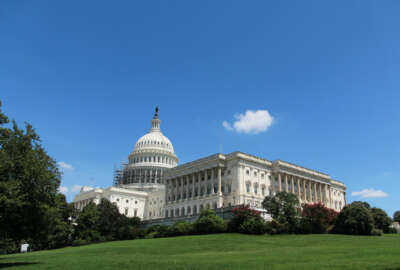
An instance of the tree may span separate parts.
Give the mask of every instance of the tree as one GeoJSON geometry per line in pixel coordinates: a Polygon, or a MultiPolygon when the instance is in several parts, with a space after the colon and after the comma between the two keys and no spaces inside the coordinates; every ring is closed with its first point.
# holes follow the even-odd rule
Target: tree
{"type": "Polygon", "coordinates": [[[400,211],[396,211],[393,216],[393,221],[398,222],[400,222],[400,211]]]}
{"type": "Polygon", "coordinates": [[[289,232],[295,232],[297,228],[298,220],[298,210],[300,207],[299,201],[296,195],[290,193],[284,192],[279,192],[274,196],[266,196],[262,204],[264,209],[266,209],[269,214],[277,221],[281,224],[287,224],[289,232]]]}
{"type": "Polygon", "coordinates": [[[327,233],[329,227],[333,225],[338,214],[337,212],[324,206],[323,204],[319,203],[312,204],[304,204],[303,209],[301,214],[302,218],[302,225],[301,231],[304,233],[327,233]]]}
{"type": "Polygon", "coordinates": [[[95,242],[103,240],[102,236],[98,230],[98,226],[100,217],[100,212],[97,207],[93,202],[91,202],[85,206],[79,214],[76,221],[77,225],[75,229],[75,240],[83,240],[89,243],[91,242],[95,242]]]}
{"type": "Polygon", "coordinates": [[[7,128],[3,126],[8,123],[8,118],[2,113],[0,107],[0,233],[1,231],[0,239],[12,239],[15,241],[26,240],[32,244],[45,242],[52,222],[54,207],[56,207],[56,199],[61,178],[61,174],[58,169],[55,161],[48,155],[41,145],[39,137],[31,125],[25,123],[25,129],[20,129],[15,121],[12,121],[12,128],[7,128]]]}
{"type": "Polygon", "coordinates": [[[364,204],[357,202],[353,202],[353,203],[345,206],[339,214],[336,220],[335,225],[333,231],[335,233],[357,235],[371,235],[374,228],[374,220],[371,213],[368,208],[366,208],[364,204]]]}
{"type": "Polygon", "coordinates": [[[122,222],[121,214],[120,214],[117,206],[106,199],[102,198],[100,202],[97,206],[97,210],[99,211],[99,217],[97,222],[96,227],[100,234],[108,240],[113,240],[118,238],[118,231],[122,222]]]}
{"type": "Polygon", "coordinates": [[[385,211],[379,208],[373,207],[374,208],[370,208],[370,211],[374,220],[374,227],[381,230],[385,233],[388,233],[390,230],[390,226],[392,225],[392,221],[385,211]]]}

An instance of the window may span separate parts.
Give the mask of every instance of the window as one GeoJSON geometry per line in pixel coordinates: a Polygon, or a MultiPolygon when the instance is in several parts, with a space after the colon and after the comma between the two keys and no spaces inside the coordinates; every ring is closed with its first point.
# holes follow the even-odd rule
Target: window
{"type": "Polygon", "coordinates": [[[257,176],[257,172],[255,170],[254,174],[255,178],[257,176]]]}
{"type": "Polygon", "coordinates": [[[128,208],[125,208],[125,215],[128,215],[128,208]]]}
{"type": "Polygon", "coordinates": [[[246,183],[246,189],[247,193],[250,193],[250,183],[246,183]]]}
{"type": "Polygon", "coordinates": [[[129,203],[129,200],[126,200],[126,203],[129,203]]]}
{"type": "Polygon", "coordinates": [[[230,175],[231,171],[229,170],[227,170],[227,174],[230,175]]]}
{"type": "Polygon", "coordinates": [[[265,188],[266,187],[262,186],[262,195],[265,196],[265,188]]]}
{"type": "Polygon", "coordinates": [[[117,198],[116,201],[119,202],[120,200],[121,199],[117,198]]]}
{"type": "Polygon", "coordinates": [[[137,201],[135,201],[135,204],[137,204],[137,201]]]}
{"type": "Polygon", "coordinates": [[[137,215],[137,209],[134,209],[134,217],[138,216],[137,215]]]}
{"type": "Polygon", "coordinates": [[[257,194],[258,190],[258,185],[256,185],[258,184],[254,185],[254,193],[257,194]]]}
{"type": "Polygon", "coordinates": [[[264,174],[261,174],[261,178],[264,179],[264,174]]]}
{"type": "Polygon", "coordinates": [[[249,175],[250,171],[249,173],[249,170],[246,170],[246,174],[249,175]]]}

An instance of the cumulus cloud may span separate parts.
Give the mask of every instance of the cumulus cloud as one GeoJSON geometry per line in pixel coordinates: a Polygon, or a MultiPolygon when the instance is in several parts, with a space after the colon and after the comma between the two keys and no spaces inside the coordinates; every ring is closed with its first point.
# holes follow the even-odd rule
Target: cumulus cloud
{"type": "Polygon", "coordinates": [[[243,114],[238,114],[234,115],[235,120],[232,126],[229,122],[225,121],[224,120],[222,124],[225,129],[229,131],[234,131],[239,133],[252,134],[256,134],[267,131],[274,121],[274,119],[267,110],[258,110],[254,111],[252,110],[248,110],[243,114]]]}
{"type": "Polygon", "coordinates": [[[79,185],[76,184],[72,186],[71,191],[71,192],[76,193],[80,191],[82,187],[83,186],[79,185]]]}
{"type": "Polygon", "coordinates": [[[351,195],[354,196],[358,196],[362,198],[378,198],[387,197],[388,195],[387,193],[381,190],[376,190],[372,188],[370,189],[364,189],[360,191],[356,192],[352,192],[351,195]]]}
{"type": "Polygon", "coordinates": [[[59,188],[59,192],[65,195],[67,195],[67,194],[69,191],[68,187],[64,186],[60,186],[59,188]]]}
{"type": "Polygon", "coordinates": [[[61,168],[65,169],[69,169],[73,170],[73,169],[72,165],[69,164],[63,161],[61,161],[57,163],[61,168]]]}

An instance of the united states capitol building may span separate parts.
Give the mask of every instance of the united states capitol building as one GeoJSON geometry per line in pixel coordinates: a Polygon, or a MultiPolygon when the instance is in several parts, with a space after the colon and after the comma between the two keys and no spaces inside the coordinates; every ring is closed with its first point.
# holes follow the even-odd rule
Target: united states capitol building
{"type": "Polygon", "coordinates": [[[161,122],[158,115],[158,108],[156,108],[150,131],[139,139],[128,158],[128,163],[115,171],[114,184],[107,188],[101,188],[83,187],[73,200],[74,206],[81,211],[90,202],[99,203],[101,199],[105,198],[116,204],[120,212],[129,217],[138,217],[144,220],[155,220],[181,218],[188,218],[198,215],[202,209],[209,208],[219,210],[232,207],[237,205],[246,204],[262,212],[262,202],[265,196],[274,194],[280,191],[284,191],[296,194],[301,203],[312,203],[319,202],[339,212],[346,204],[346,187],[342,182],[333,179],[327,174],[310,169],[281,160],[272,161],[241,152],[235,152],[228,154],[215,154],[180,165],[171,142],[161,131],[160,126],[161,122]]]}

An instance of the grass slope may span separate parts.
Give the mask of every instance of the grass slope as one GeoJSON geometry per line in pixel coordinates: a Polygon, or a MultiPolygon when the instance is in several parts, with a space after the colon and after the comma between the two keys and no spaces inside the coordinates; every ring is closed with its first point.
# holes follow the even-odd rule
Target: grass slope
{"type": "Polygon", "coordinates": [[[216,235],[193,236],[170,238],[112,242],[49,251],[31,252],[33,253],[0,256],[0,266],[9,269],[66,269],[70,270],[81,269],[89,270],[156,269],[291,269],[319,269],[349,269],[353,270],[362,269],[400,269],[400,235],[386,235],[382,237],[369,237],[334,235],[305,235],[253,236],[234,234],[220,234],[216,235]]]}

